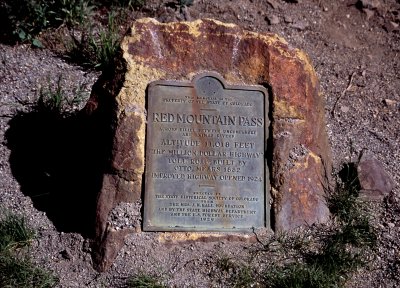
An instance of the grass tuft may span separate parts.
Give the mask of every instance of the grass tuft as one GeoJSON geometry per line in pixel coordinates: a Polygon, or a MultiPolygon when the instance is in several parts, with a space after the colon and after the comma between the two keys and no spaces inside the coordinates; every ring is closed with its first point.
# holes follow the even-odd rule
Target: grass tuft
{"type": "Polygon", "coordinates": [[[76,106],[83,102],[85,97],[83,92],[85,88],[84,85],[79,86],[73,89],[71,98],[67,94],[67,93],[62,85],[62,75],[59,75],[55,85],[52,85],[50,79],[48,81],[48,86],[40,88],[38,97],[36,102],[33,108],[36,112],[53,115],[62,117],[70,113],[75,110],[76,106]]]}
{"type": "Polygon", "coordinates": [[[128,278],[126,286],[128,288],[162,288],[166,287],[158,283],[158,281],[151,276],[143,274],[139,274],[128,278]]]}
{"type": "Polygon", "coordinates": [[[224,283],[229,285],[231,287],[248,287],[252,285],[250,284],[256,281],[255,274],[251,266],[244,262],[236,260],[224,255],[218,257],[216,264],[217,269],[224,273],[224,278],[228,279],[229,283],[224,283]]]}
{"type": "Polygon", "coordinates": [[[328,207],[333,215],[341,222],[351,222],[351,220],[359,216],[361,211],[361,204],[358,198],[360,188],[360,184],[357,175],[356,168],[354,163],[348,163],[350,164],[345,164],[341,170],[338,174],[338,178],[335,185],[335,189],[327,189],[327,201],[328,207]]]}
{"type": "Polygon", "coordinates": [[[118,29],[119,25],[119,20],[118,13],[112,10],[108,15],[106,28],[101,27],[97,29],[89,26],[86,30],[81,32],[77,36],[72,33],[71,34],[72,41],[69,46],[69,56],[72,61],[79,63],[83,66],[89,68],[93,68],[99,70],[104,71],[113,66],[114,60],[118,52],[121,35],[118,29]]]}
{"type": "Polygon", "coordinates": [[[107,29],[100,31],[97,40],[92,35],[89,39],[89,46],[93,53],[94,57],[92,63],[96,69],[104,71],[106,69],[111,67],[118,50],[120,38],[118,28],[117,20],[115,12],[111,11],[108,16],[108,22],[107,29]]]}
{"type": "Polygon", "coordinates": [[[0,287],[8,287],[41,288],[47,288],[54,287],[58,283],[58,279],[48,272],[42,269],[37,267],[28,259],[20,259],[20,257],[16,257],[8,253],[0,253],[0,287]]]}
{"type": "Polygon", "coordinates": [[[26,225],[24,217],[19,216],[11,214],[6,214],[0,222],[0,253],[11,250],[28,246],[30,242],[34,237],[35,232],[26,225]]]}
{"type": "Polygon", "coordinates": [[[332,279],[327,278],[325,271],[320,267],[316,265],[307,265],[300,263],[292,264],[282,267],[274,268],[266,274],[266,278],[268,281],[266,286],[272,288],[303,288],[307,287],[312,288],[316,288],[333,287],[328,283],[332,283],[332,279]]]}
{"type": "Polygon", "coordinates": [[[53,287],[58,283],[58,279],[50,273],[42,269],[37,267],[27,258],[20,255],[16,255],[16,250],[21,248],[28,247],[35,235],[34,231],[26,225],[25,218],[23,217],[7,213],[3,213],[0,223],[0,287],[13,287],[36,288],[44,288],[53,287]]]}

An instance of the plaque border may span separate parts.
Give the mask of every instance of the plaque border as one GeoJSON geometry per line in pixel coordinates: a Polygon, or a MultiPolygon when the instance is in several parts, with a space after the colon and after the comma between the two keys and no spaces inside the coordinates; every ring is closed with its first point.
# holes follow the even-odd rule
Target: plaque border
{"type": "MultiPolygon", "coordinates": [[[[263,85],[232,85],[226,84],[225,79],[218,73],[214,71],[207,71],[196,74],[191,81],[163,80],[157,80],[149,83],[146,90],[146,107],[149,103],[148,99],[152,95],[154,87],[159,86],[188,87],[194,88],[197,81],[204,77],[213,77],[220,81],[225,91],[226,90],[231,90],[254,91],[262,92],[264,96],[264,164],[265,181],[264,182],[264,227],[234,228],[221,228],[211,227],[207,229],[195,226],[191,227],[173,226],[159,226],[151,225],[148,220],[151,218],[150,211],[146,207],[151,201],[149,193],[146,193],[147,175],[147,169],[145,164],[144,177],[144,189],[143,214],[142,229],[146,232],[222,232],[251,232],[258,228],[271,228],[271,205],[270,201],[271,197],[270,192],[270,175],[267,158],[268,143],[271,121],[269,118],[269,99],[270,93],[263,85]]],[[[147,140],[148,125],[146,120],[145,155],[145,160],[148,153],[147,140]]]]}

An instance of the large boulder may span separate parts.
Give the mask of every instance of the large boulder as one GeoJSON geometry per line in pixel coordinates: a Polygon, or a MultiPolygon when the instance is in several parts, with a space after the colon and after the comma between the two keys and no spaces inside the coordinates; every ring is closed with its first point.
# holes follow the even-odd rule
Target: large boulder
{"type": "MultiPolygon", "coordinates": [[[[196,74],[207,71],[214,71],[221,74],[229,85],[262,85],[270,90],[269,116],[271,123],[267,160],[270,169],[271,193],[273,202],[272,221],[272,228],[276,230],[288,230],[304,224],[326,221],[329,216],[329,212],[325,202],[324,191],[331,164],[324,115],[324,98],[319,92],[317,77],[308,57],[304,52],[290,47],[285,40],[273,34],[248,32],[233,24],[226,24],[215,20],[207,19],[192,22],[160,23],[153,19],[142,19],[135,22],[121,44],[121,53],[114,72],[104,75],[95,85],[91,98],[85,108],[88,114],[108,112],[113,135],[111,157],[103,181],[103,186],[98,198],[96,232],[98,244],[94,259],[98,269],[103,270],[109,265],[118,252],[117,235],[124,236],[111,225],[109,220],[110,214],[120,203],[133,203],[141,200],[143,188],[142,181],[145,169],[146,88],[149,83],[156,80],[174,80],[191,81],[196,74]]],[[[129,228],[139,229],[133,225],[129,228]]]]}

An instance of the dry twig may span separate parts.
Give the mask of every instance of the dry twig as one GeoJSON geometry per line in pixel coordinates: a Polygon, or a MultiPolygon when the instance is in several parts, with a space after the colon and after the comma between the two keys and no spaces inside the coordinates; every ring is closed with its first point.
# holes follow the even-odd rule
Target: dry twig
{"type": "Polygon", "coordinates": [[[338,102],[346,93],[347,92],[352,88],[352,84],[354,77],[356,73],[357,72],[353,72],[350,77],[348,85],[342,92],[336,100],[334,104],[332,109],[331,110],[331,114],[334,119],[335,116],[335,110],[338,102]]]}

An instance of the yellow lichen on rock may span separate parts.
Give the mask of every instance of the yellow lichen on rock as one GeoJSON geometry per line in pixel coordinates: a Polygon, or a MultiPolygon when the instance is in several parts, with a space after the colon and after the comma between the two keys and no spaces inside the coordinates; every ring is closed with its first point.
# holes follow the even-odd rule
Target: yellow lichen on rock
{"type": "Polygon", "coordinates": [[[118,103],[122,107],[129,104],[134,103],[138,104],[144,107],[146,94],[145,94],[148,83],[157,80],[161,79],[165,76],[165,72],[152,68],[150,68],[135,62],[132,62],[128,68],[123,86],[120,93],[116,99],[118,103]]]}
{"type": "Polygon", "coordinates": [[[158,239],[159,243],[175,242],[198,241],[200,240],[205,242],[213,240],[222,239],[226,239],[228,235],[230,239],[231,238],[236,238],[231,236],[235,235],[237,240],[248,241],[254,236],[250,234],[236,233],[230,233],[229,235],[220,233],[200,232],[165,232],[159,234],[158,239]]]}
{"type": "Polygon", "coordinates": [[[286,102],[284,100],[278,101],[280,100],[274,100],[274,104],[273,108],[275,113],[277,117],[282,118],[291,118],[295,119],[304,120],[304,115],[299,112],[296,108],[296,107],[290,105],[286,102]]]}
{"type": "Polygon", "coordinates": [[[296,170],[304,169],[308,169],[309,167],[310,158],[311,159],[313,159],[315,163],[313,164],[318,166],[321,162],[321,161],[320,157],[311,151],[309,151],[307,155],[304,157],[302,162],[295,162],[294,164],[296,168],[296,170]]]}

